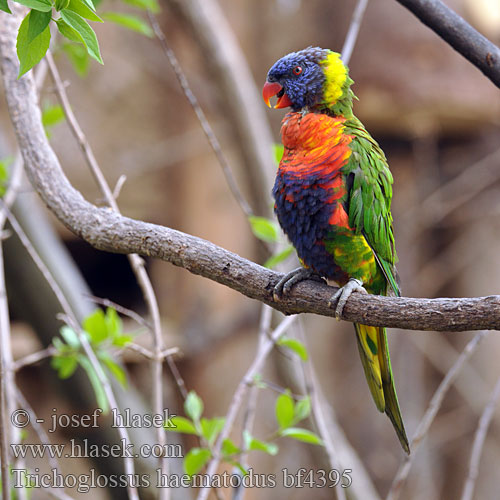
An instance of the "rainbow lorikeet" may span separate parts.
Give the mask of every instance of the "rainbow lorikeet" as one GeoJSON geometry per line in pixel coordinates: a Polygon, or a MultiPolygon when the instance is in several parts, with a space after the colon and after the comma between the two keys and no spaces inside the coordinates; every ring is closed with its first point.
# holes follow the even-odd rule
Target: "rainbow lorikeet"
{"type": "MultiPolygon", "coordinates": [[[[336,312],[338,319],[350,294],[358,290],[381,295],[400,295],[395,267],[396,255],[390,208],[393,180],[384,153],[352,111],[353,92],[350,88],[353,82],[338,53],[315,46],[288,54],[277,61],[269,71],[263,90],[264,101],[270,106],[270,97],[277,96],[276,108],[291,107],[292,111],[284,116],[281,131],[284,153],[280,163],[273,191],[276,215],[282,228],[292,242],[303,266],[285,276],[275,288],[275,296],[287,293],[295,283],[305,279],[322,277],[336,282],[342,287],[331,299],[338,302],[336,312]]],[[[409,454],[409,446],[396,394],[391,367],[385,328],[354,324],[362,363],[371,393],[378,409],[389,416],[404,450],[409,454]]]]}

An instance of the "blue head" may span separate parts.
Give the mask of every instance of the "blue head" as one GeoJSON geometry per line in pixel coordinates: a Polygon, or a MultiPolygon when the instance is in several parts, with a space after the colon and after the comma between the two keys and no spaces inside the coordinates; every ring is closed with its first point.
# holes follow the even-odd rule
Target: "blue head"
{"type": "Polygon", "coordinates": [[[342,62],[338,53],[317,47],[309,47],[300,51],[291,53],[278,60],[268,72],[266,84],[263,89],[263,96],[268,106],[270,98],[276,95],[278,99],[275,108],[291,107],[293,111],[298,111],[304,108],[333,108],[338,103],[347,99],[349,106],[352,102],[352,94],[349,88],[353,81],[348,76],[348,70],[342,62]]]}

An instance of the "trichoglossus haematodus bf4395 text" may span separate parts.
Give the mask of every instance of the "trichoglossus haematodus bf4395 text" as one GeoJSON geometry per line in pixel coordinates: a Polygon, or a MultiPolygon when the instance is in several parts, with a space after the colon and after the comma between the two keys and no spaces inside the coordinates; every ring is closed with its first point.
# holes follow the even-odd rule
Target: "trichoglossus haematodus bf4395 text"
{"type": "MultiPolygon", "coordinates": [[[[396,256],[390,208],[393,180],[384,153],[352,111],[353,94],[350,88],[352,82],[338,52],[314,47],[289,54],[277,61],[269,71],[263,90],[264,101],[270,106],[270,97],[277,96],[276,108],[292,107],[283,119],[281,132],[284,149],[273,191],[276,215],[282,228],[293,244],[303,266],[285,276],[275,288],[275,295],[286,293],[299,281],[318,276],[334,281],[342,287],[331,299],[338,302],[336,311],[338,318],[352,291],[365,289],[368,293],[400,295],[395,266],[396,256]]],[[[410,452],[393,380],[385,328],[355,324],[358,347],[367,381],[377,408],[389,416],[404,450],[410,452]]]]}

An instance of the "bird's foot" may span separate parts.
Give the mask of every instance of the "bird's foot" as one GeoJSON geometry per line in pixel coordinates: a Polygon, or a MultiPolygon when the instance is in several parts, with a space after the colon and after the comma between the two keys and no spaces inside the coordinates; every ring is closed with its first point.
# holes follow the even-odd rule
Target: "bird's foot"
{"type": "Polygon", "coordinates": [[[331,306],[336,302],[335,316],[337,320],[340,320],[343,312],[344,307],[351,294],[354,292],[358,292],[367,293],[361,281],[354,278],[350,278],[348,282],[335,293],[330,299],[328,305],[331,306]]]}
{"type": "Polygon", "coordinates": [[[287,295],[290,291],[293,286],[298,283],[305,280],[309,279],[325,283],[325,280],[311,269],[302,267],[300,267],[286,274],[275,286],[273,290],[273,297],[275,301],[279,300],[283,295],[287,295]]]}

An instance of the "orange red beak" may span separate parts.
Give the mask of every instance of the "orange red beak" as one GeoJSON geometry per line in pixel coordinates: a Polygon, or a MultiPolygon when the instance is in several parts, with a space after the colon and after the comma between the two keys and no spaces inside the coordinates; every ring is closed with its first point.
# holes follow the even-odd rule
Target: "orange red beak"
{"type": "Polygon", "coordinates": [[[271,97],[278,96],[278,99],[274,108],[277,109],[284,108],[289,106],[293,103],[285,93],[284,94],[283,88],[279,83],[275,82],[270,82],[266,81],[263,88],[262,92],[263,98],[267,106],[271,107],[270,101],[271,97]]]}

